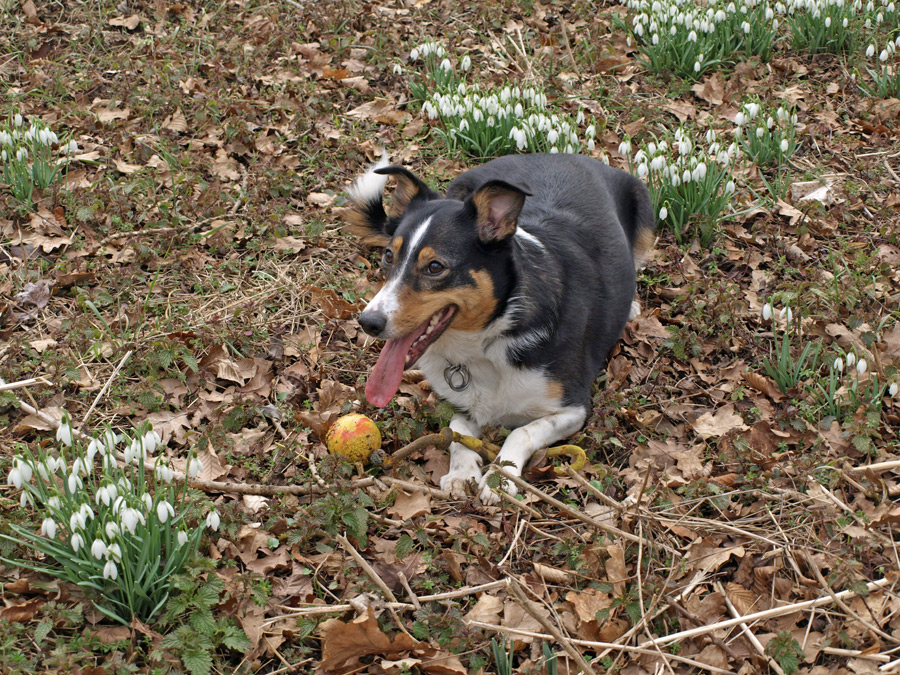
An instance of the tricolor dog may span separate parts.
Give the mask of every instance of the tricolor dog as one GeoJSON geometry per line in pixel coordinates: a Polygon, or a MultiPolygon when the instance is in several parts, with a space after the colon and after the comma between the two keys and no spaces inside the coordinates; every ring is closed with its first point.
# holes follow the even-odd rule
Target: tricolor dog
{"type": "MultiPolygon", "coordinates": [[[[486,424],[513,428],[495,462],[519,476],[533,453],[580,430],[589,414],[592,385],[629,318],[639,310],[635,302],[636,262],[651,244],[655,218],[647,190],[637,178],[585,156],[554,154],[501,157],[459,175],[442,198],[403,166],[389,166],[386,156],[349,189],[348,226],[368,244],[383,247],[382,266],[385,283],[358,318],[363,330],[386,342],[366,384],[366,399],[376,406],[387,406],[399,388],[405,370],[415,366],[425,374],[434,391],[458,408],[450,428],[477,438],[486,424]],[[397,179],[389,215],[384,209],[382,197],[388,175],[397,179]]],[[[449,471],[441,480],[441,488],[461,497],[470,483],[479,485],[481,502],[495,503],[499,498],[487,485],[478,454],[458,444],[452,444],[449,471]]],[[[514,484],[504,488],[514,495],[514,484]]]]}

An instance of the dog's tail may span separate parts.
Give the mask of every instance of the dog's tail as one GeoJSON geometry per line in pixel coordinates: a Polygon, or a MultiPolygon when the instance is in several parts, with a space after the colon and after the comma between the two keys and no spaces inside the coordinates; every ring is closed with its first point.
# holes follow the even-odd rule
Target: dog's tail
{"type": "Polygon", "coordinates": [[[624,220],[632,251],[636,268],[641,268],[645,263],[655,240],[656,216],[648,189],[638,178],[632,178],[629,188],[622,196],[627,203],[620,204],[620,211],[626,214],[624,220]]]}
{"type": "Polygon", "coordinates": [[[385,227],[388,217],[383,204],[383,193],[388,175],[375,173],[376,169],[386,168],[389,164],[389,156],[385,151],[381,159],[364,174],[358,177],[348,190],[350,204],[343,214],[350,232],[360,237],[363,243],[374,246],[383,246],[389,238],[385,235],[385,227]]]}

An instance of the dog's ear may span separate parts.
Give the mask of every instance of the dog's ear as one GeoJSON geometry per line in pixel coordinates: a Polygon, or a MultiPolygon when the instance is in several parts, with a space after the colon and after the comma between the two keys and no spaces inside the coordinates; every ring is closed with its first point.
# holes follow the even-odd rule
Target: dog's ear
{"type": "Polygon", "coordinates": [[[360,237],[363,243],[372,246],[386,246],[390,241],[397,224],[389,219],[383,207],[383,193],[387,177],[378,174],[379,169],[387,167],[389,159],[386,152],[381,160],[355,181],[348,190],[349,206],[343,213],[349,231],[360,237]]]}
{"type": "Polygon", "coordinates": [[[376,168],[375,173],[381,175],[392,175],[397,179],[397,185],[391,197],[390,215],[391,219],[400,219],[414,200],[419,199],[429,200],[439,199],[440,195],[429,188],[424,182],[403,166],[394,165],[376,168]]]}
{"type": "Polygon", "coordinates": [[[526,197],[532,194],[525,186],[512,184],[501,180],[492,180],[479,187],[467,200],[475,211],[479,239],[483,242],[488,243],[501,241],[514,234],[519,216],[526,197]]]}

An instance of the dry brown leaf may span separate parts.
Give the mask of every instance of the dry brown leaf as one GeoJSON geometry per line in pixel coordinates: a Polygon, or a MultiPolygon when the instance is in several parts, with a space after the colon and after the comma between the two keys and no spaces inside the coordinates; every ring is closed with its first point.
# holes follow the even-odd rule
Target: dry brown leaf
{"type": "Polygon", "coordinates": [[[187,119],[179,107],[178,109],[164,120],[163,124],[163,128],[179,133],[184,133],[188,130],[187,119]]]}
{"type": "Polygon", "coordinates": [[[722,105],[724,98],[724,85],[721,75],[717,72],[713,72],[713,74],[701,83],[694,84],[691,89],[697,97],[715,106],[722,105]]]}
{"type": "Polygon", "coordinates": [[[614,585],[615,595],[624,595],[625,591],[625,585],[628,577],[625,560],[624,549],[621,544],[612,544],[602,549],[610,556],[605,564],[605,568],[608,582],[614,585]]]}
{"type": "Polygon", "coordinates": [[[38,597],[19,604],[10,605],[0,610],[0,618],[10,622],[26,623],[32,621],[46,600],[43,598],[38,597]]]}
{"type": "Polygon", "coordinates": [[[322,660],[318,667],[322,671],[341,675],[359,670],[361,656],[376,655],[384,657],[395,657],[410,651],[418,644],[408,635],[401,633],[392,639],[379,628],[374,612],[370,606],[366,613],[349,622],[344,622],[337,619],[328,620],[322,624],[323,636],[322,660]]]}
{"type": "Polygon", "coordinates": [[[387,508],[387,513],[401,520],[408,520],[413,518],[431,513],[431,499],[430,494],[423,491],[409,494],[401,491],[397,495],[395,499],[394,504],[387,508]]]}
{"type": "Polygon", "coordinates": [[[565,598],[573,607],[579,619],[583,622],[596,622],[596,616],[599,611],[608,609],[612,606],[613,598],[610,594],[602,592],[593,588],[589,588],[583,591],[571,591],[566,594],[565,598]]]}
{"type": "Polygon", "coordinates": [[[97,113],[98,120],[102,123],[110,122],[116,120],[125,120],[129,118],[131,110],[126,108],[124,109],[108,109],[102,110],[97,113]]]}
{"type": "Polygon", "coordinates": [[[108,20],[109,26],[122,27],[130,31],[135,30],[140,24],[142,20],[140,15],[135,14],[125,17],[114,17],[108,20]]]}
{"type": "Polygon", "coordinates": [[[144,168],[140,165],[132,164],[120,159],[115,159],[114,162],[115,167],[120,173],[127,174],[131,174],[136,172],[144,168]]]}
{"type": "Polygon", "coordinates": [[[744,424],[742,417],[736,413],[732,404],[728,404],[714,413],[710,412],[705,413],[695,420],[691,425],[697,434],[703,439],[707,439],[724,435],[734,430],[744,431],[750,428],[744,424]]]}

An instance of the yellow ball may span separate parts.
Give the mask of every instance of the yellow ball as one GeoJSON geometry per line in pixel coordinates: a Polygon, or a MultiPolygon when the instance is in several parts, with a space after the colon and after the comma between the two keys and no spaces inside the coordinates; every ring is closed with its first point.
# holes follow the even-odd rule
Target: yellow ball
{"type": "Polygon", "coordinates": [[[341,455],[349,460],[354,462],[359,461],[364,462],[368,461],[372,452],[380,448],[382,441],[380,430],[372,420],[362,414],[351,414],[340,417],[332,424],[327,433],[325,439],[326,446],[330,453],[341,455]]]}

